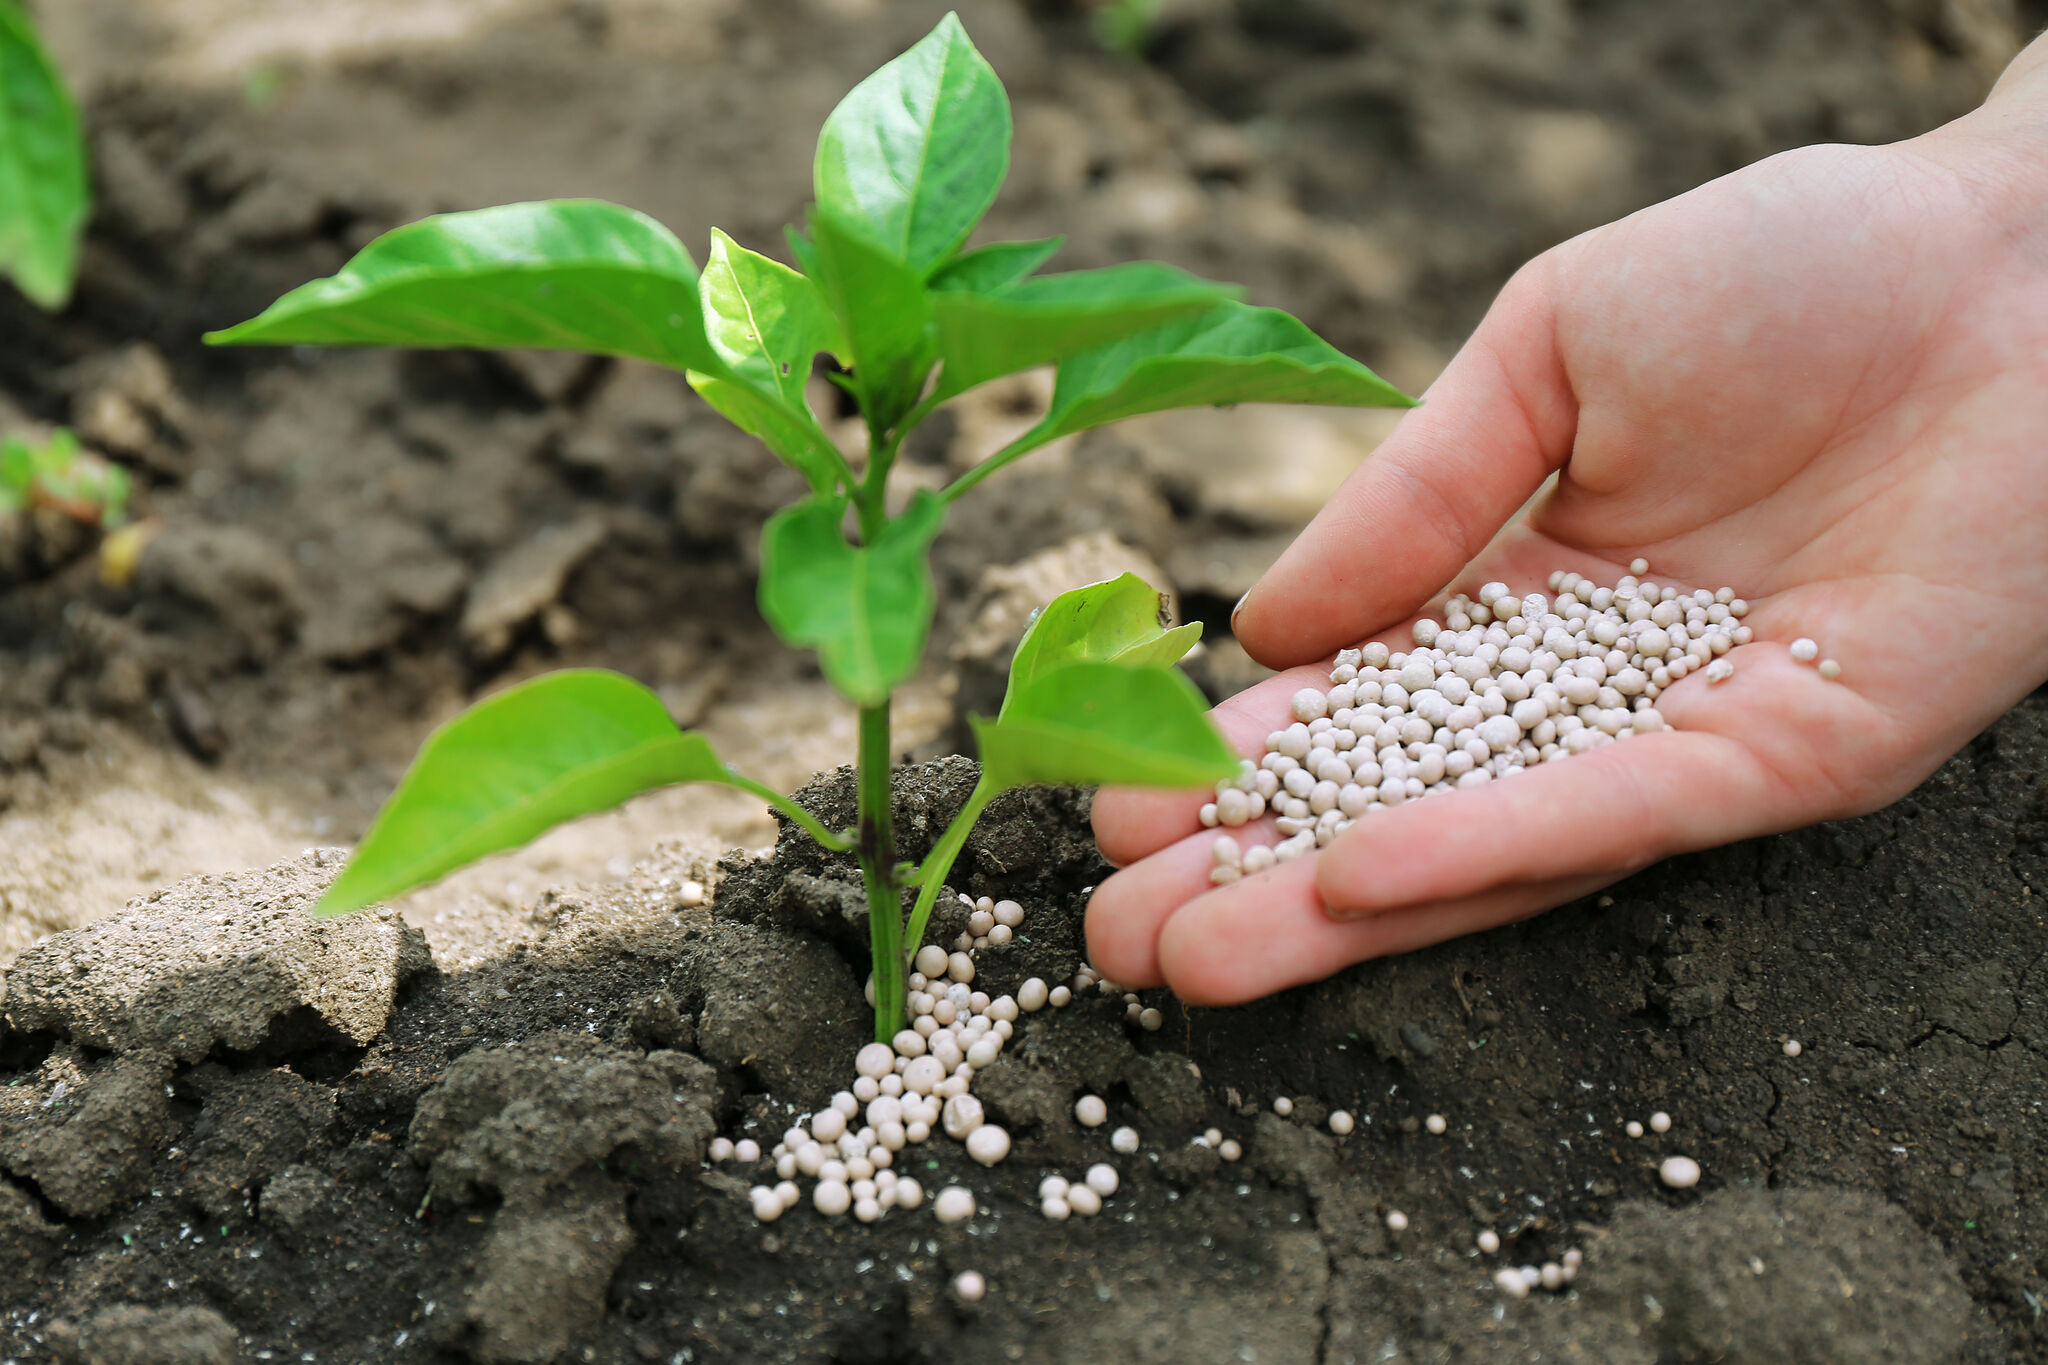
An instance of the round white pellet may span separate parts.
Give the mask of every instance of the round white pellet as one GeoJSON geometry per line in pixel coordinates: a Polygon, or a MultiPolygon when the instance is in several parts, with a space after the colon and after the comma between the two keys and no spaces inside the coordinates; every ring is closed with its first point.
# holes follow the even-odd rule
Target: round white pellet
{"type": "Polygon", "coordinates": [[[1842,672],[1842,668],[1839,662],[1833,659],[1825,659],[1820,662],[1817,669],[1819,675],[1823,680],[1833,681],[1839,679],[1842,672]]]}
{"type": "Polygon", "coordinates": [[[1327,694],[1316,688],[1303,688],[1295,693],[1291,700],[1291,712],[1296,720],[1303,723],[1326,717],[1327,694]]]}
{"type": "Polygon", "coordinates": [[[1797,1058],[1803,1053],[1803,1045],[1798,1039],[1787,1039],[1783,1045],[1783,1054],[1789,1058],[1797,1058]]]}
{"type": "Polygon", "coordinates": [[[1049,991],[1048,998],[1049,1004],[1056,1008],[1063,1008],[1071,1001],[1072,993],[1068,987],[1063,985],[1054,987],[1049,991]]]}
{"type": "Polygon", "coordinates": [[[1667,1112],[1659,1111],[1654,1113],[1649,1117],[1648,1125],[1652,1132],[1661,1134],[1669,1131],[1673,1123],[1667,1112]]]}
{"type": "Polygon", "coordinates": [[[1511,1267],[1502,1267],[1493,1277],[1498,1288],[1512,1298],[1521,1299],[1528,1297],[1529,1288],[1518,1270],[1511,1267]]]}
{"type": "Polygon", "coordinates": [[[1629,573],[1633,576],[1640,576],[1647,573],[1649,568],[1648,560],[1638,556],[1629,563],[1629,573]]]}
{"type": "Polygon", "coordinates": [[[1286,1096],[1278,1096],[1272,1103],[1273,1113],[1282,1117],[1286,1117],[1292,1114],[1294,1107],[1292,1099],[1286,1096]]]}
{"type": "Polygon", "coordinates": [[[933,1201],[934,1215],[941,1224],[957,1223],[973,1216],[976,1211],[976,1199],[970,1191],[961,1186],[949,1186],[942,1189],[933,1201]]]}
{"type": "Polygon", "coordinates": [[[1046,982],[1039,978],[1034,977],[1026,980],[1019,988],[1016,999],[1019,1006],[1026,1012],[1036,1012],[1047,1005],[1050,992],[1046,982]]]}
{"type": "Polygon", "coordinates": [[[1564,1273],[1561,1266],[1554,1262],[1546,1262],[1539,1269],[1541,1287],[1552,1292],[1561,1289],[1565,1282],[1564,1273]]]}
{"type": "Polygon", "coordinates": [[[1701,1169],[1697,1161],[1685,1156],[1672,1156],[1665,1159],[1659,1169],[1660,1180],[1669,1187],[1682,1189],[1696,1186],[1701,1177],[1701,1169]]]}
{"type": "Polygon", "coordinates": [[[818,1142],[828,1144],[836,1142],[847,1132],[847,1120],[845,1115],[835,1108],[828,1108],[820,1111],[812,1118],[811,1133],[818,1142]]]}
{"type": "Polygon", "coordinates": [[[1401,1232],[1407,1230],[1409,1223],[1407,1216],[1401,1210],[1395,1209],[1387,1212],[1385,1216],[1385,1224],[1390,1231],[1401,1232]]]}
{"type": "Polygon", "coordinates": [[[1092,1217],[1099,1214],[1102,1206],[1101,1195],[1085,1184],[1071,1186],[1063,1197],[1071,1212],[1084,1217],[1092,1217]]]}
{"type": "Polygon", "coordinates": [[[927,1051],[928,1045],[925,1036],[914,1029],[904,1029],[895,1034],[892,1040],[893,1049],[898,1056],[905,1058],[913,1058],[921,1056],[927,1051]]]}
{"type": "Polygon", "coordinates": [[[965,952],[957,951],[949,955],[947,971],[954,982],[961,983],[971,983],[975,978],[975,966],[972,958],[965,952]]]}
{"type": "Polygon", "coordinates": [[[1629,1120],[1625,1126],[1625,1133],[1632,1139],[1640,1139],[1644,1133],[1643,1125],[1639,1121],[1629,1120]]]}
{"type": "Polygon", "coordinates": [[[736,1161],[752,1164],[759,1161],[761,1157],[761,1149],[758,1142],[750,1138],[740,1140],[734,1144],[733,1156],[736,1161]]]}
{"type": "Polygon", "coordinates": [[[1490,1229],[1486,1229],[1479,1232],[1476,1242],[1479,1250],[1488,1254],[1497,1253],[1500,1247],[1500,1240],[1497,1233],[1490,1229]]]}
{"type": "Polygon", "coordinates": [[[838,1216],[847,1212],[852,1204],[851,1192],[846,1184],[835,1180],[822,1180],[813,1190],[813,1203],[818,1212],[827,1216],[838,1216]]]}
{"type": "Polygon", "coordinates": [[[1331,1132],[1339,1136],[1351,1135],[1355,1127],[1354,1117],[1346,1110],[1334,1110],[1329,1114],[1328,1123],[1331,1132]]]}
{"type": "Polygon", "coordinates": [[[780,1197],[773,1188],[765,1186],[754,1186],[750,1192],[750,1200],[754,1216],[761,1222],[772,1222],[779,1218],[784,1211],[784,1206],[780,1197]]]}
{"type": "Polygon", "coordinates": [[[993,1063],[998,1057],[1002,1043],[1001,1036],[990,1033],[984,1035],[972,1044],[967,1051],[965,1061],[970,1068],[979,1070],[993,1063]]]}
{"type": "Polygon", "coordinates": [[[1801,637],[1794,640],[1789,647],[1789,652],[1793,660],[1802,663],[1812,662],[1818,657],[1819,649],[1817,642],[1807,637],[1801,637]]]}
{"type": "Polygon", "coordinates": [[[1434,1135],[1440,1135],[1446,1132],[1447,1122],[1441,1114],[1429,1114],[1425,1121],[1425,1126],[1428,1132],[1434,1135]]]}
{"type": "Polygon", "coordinates": [[[892,1187],[895,1206],[907,1210],[915,1209],[923,1203],[923,1188],[916,1179],[909,1177],[898,1178],[892,1187]]]}
{"type": "MultiPolygon", "coordinates": [[[[1120,1185],[1120,1177],[1115,1168],[1105,1163],[1097,1163],[1089,1168],[1084,1178],[1083,1184],[1098,1196],[1106,1198],[1116,1193],[1120,1185]]],[[[1126,1129],[1119,1132],[1131,1131],[1126,1129]]]]}
{"type": "Polygon", "coordinates": [[[904,1089],[922,1095],[930,1095],[946,1078],[946,1069],[938,1059],[926,1056],[913,1059],[905,1069],[902,1079],[904,1089]]]}
{"type": "Polygon", "coordinates": [[[1127,1155],[1136,1153],[1140,1146],[1140,1136],[1134,1128],[1124,1126],[1116,1129],[1111,1136],[1111,1146],[1114,1151],[1127,1155]]]}
{"type": "Polygon", "coordinates": [[[1021,926],[1026,916],[1025,908],[1017,901],[1007,899],[996,901],[993,910],[996,921],[1000,924],[1014,929],[1021,926]]]}
{"type": "Polygon", "coordinates": [[[834,1094],[831,1101],[831,1107],[839,1112],[844,1117],[850,1121],[860,1113],[860,1101],[849,1091],[841,1091],[834,1094]]]}
{"type": "Polygon", "coordinates": [[[1242,1158],[1242,1147],[1235,1139],[1224,1139],[1218,1146],[1218,1153],[1225,1162],[1236,1162],[1242,1158]]]}
{"type": "Polygon", "coordinates": [[[986,1294],[986,1284],[982,1275],[973,1271],[963,1271],[954,1278],[953,1290],[957,1298],[964,1302],[979,1302],[986,1294]]]}
{"type": "Polygon", "coordinates": [[[1070,1217],[1072,1209],[1064,1197],[1048,1197],[1041,1200],[1041,1214],[1049,1220],[1064,1221],[1070,1217]]]}
{"type": "Polygon", "coordinates": [[[801,1192],[798,1186],[792,1179],[782,1179],[773,1189],[785,1211],[795,1206],[801,1199],[801,1192]]]}
{"type": "Polygon", "coordinates": [[[714,1162],[722,1162],[732,1159],[735,1149],[734,1144],[731,1140],[720,1137],[713,1140],[710,1144],[708,1152],[709,1159],[714,1162]]]}
{"type": "Polygon", "coordinates": [[[1007,1131],[999,1126],[985,1123],[968,1134],[964,1144],[971,1158],[985,1166],[992,1166],[1000,1162],[1008,1155],[1011,1144],[1007,1131]]]}
{"type": "Polygon", "coordinates": [[[1107,1104],[1101,1097],[1091,1094],[1080,1097],[1074,1105],[1074,1114],[1076,1119],[1082,1126],[1091,1128],[1099,1126],[1107,1119],[1107,1104]]]}
{"type": "Polygon", "coordinates": [[[917,971],[932,981],[944,975],[948,967],[948,954],[944,948],[936,944],[927,944],[919,948],[914,963],[917,971]]]}

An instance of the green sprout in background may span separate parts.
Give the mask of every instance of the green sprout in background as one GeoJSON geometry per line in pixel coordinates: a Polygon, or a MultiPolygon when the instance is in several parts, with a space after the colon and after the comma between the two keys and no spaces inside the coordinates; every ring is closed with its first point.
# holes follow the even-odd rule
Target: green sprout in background
{"type": "Polygon", "coordinates": [[[1104,49],[1128,56],[1137,56],[1143,53],[1151,40],[1162,9],[1162,0],[1097,0],[1089,14],[1090,25],[1097,41],[1104,49]]]}
{"type": "Polygon", "coordinates": [[[18,437],[0,438],[0,518],[35,510],[49,511],[103,530],[114,530],[126,521],[131,488],[131,478],[125,468],[82,451],[73,432],[60,428],[43,445],[34,445],[18,437]]]}
{"type": "Polygon", "coordinates": [[[0,276],[8,276],[33,303],[50,312],[61,308],[70,297],[77,273],[79,240],[89,205],[85,152],[79,116],[55,68],[23,11],[11,0],[0,0],[0,276]]]}
{"type": "Polygon", "coordinates": [[[1177,408],[1261,401],[1404,407],[1412,401],[1281,311],[1239,303],[1238,291],[1154,262],[1040,275],[1060,239],[965,247],[1007,174],[1012,118],[1003,86],[951,14],[928,37],[854,88],[823,125],[806,228],[788,235],[796,270],[714,233],[703,274],[671,232],[641,213],[595,200],[527,203],[433,217],[381,236],[337,274],[288,293],[257,318],[209,337],[214,343],[564,349],[649,360],[683,371],[698,394],[803,474],[811,493],[765,525],[758,596],[763,615],[786,643],[816,650],[825,678],[858,709],[857,828],[835,832],[783,796],[727,768],[701,733],[679,731],[652,690],[614,672],[580,669],[545,675],[483,700],[433,733],[319,909],[337,915],[387,899],[567,821],[669,783],[717,781],[761,796],[826,848],[858,855],[870,914],[876,1037],[886,1041],[902,1026],[908,966],[945,879],[983,808],[1002,791],[1033,784],[1198,786],[1237,771],[1237,759],[1210,723],[1201,694],[1175,667],[1201,628],[1161,626],[1161,596],[1132,575],[1064,594],[1041,612],[1017,650],[999,715],[975,720],[982,775],[966,805],[921,866],[899,865],[893,827],[891,694],[919,668],[936,605],[927,556],[953,502],[999,469],[1046,443],[1126,417],[1177,408]],[[1041,421],[943,489],[891,500],[888,478],[906,436],[940,405],[982,383],[1044,364],[1057,367],[1051,404],[1041,421]],[[832,355],[867,428],[866,457],[850,460],[827,436],[804,396],[818,354],[832,355]]]}

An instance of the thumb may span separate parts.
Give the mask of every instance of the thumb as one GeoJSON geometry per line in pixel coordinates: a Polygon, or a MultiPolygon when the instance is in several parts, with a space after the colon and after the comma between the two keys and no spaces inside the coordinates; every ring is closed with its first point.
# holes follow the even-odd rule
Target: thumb
{"type": "Polygon", "coordinates": [[[1553,309],[1554,252],[1520,270],[1417,408],[1409,412],[1239,604],[1231,625],[1238,640],[1258,661],[1276,669],[1307,663],[1409,618],[1464,567],[1570,454],[1578,410],[1558,352],[1553,309]]]}

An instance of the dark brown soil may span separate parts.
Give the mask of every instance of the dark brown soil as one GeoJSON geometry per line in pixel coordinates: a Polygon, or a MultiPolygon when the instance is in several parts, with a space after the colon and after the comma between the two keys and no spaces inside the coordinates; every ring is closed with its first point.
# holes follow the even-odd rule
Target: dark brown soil
{"type": "MultiPolygon", "coordinates": [[[[1660,865],[1595,902],[1233,1011],[1167,1011],[1160,1033],[1129,1029],[1113,996],[1034,1016],[976,1089],[1018,1138],[1011,1161],[986,1172],[937,1139],[919,1176],[982,1191],[981,1218],[754,1222],[735,1174],[697,1161],[712,1126],[773,1136],[844,1083],[862,1025],[857,881],[799,838],[767,862],[728,858],[712,911],[682,912],[674,887],[710,872],[693,851],[662,850],[625,876],[519,903],[520,946],[467,971],[406,971],[385,1028],[368,1042],[318,1026],[318,989],[301,981],[261,1040],[178,1061],[161,1045],[0,1023],[0,1360],[167,1361],[1502,1361],[2048,1361],[2044,1167],[2048,698],[2037,694],[1901,804],[1871,817],[1660,865]],[[1147,1139],[1101,1218],[1053,1225],[1035,1212],[1038,1177],[1108,1153],[1068,1115],[1087,1088],[1147,1139]],[[1574,1293],[1506,1302],[1471,1241],[1495,1227],[1513,1265],[1586,1249],[1574,1293]],[[1666,1192],[1654,1166],[1670,1150],[1701,1160],[1700,1191],[1666,1192]],[[1245,1144],[1239,1167],[1187,1141],[1212,1124],[1245,1144]],[[1670,1135],[1629,1141],[1622,1122],[1670,1111],[1670,1135]],[[992,1291],[967,1307],[945,1285],[972,1267],[992,1291]],[[1334,1105],[1362,1116],[1341,1143],[1319,1125],[1334,1105]]],[[[814,685],[754,620],[750,563],[759,523],[796,485],[660,373],[552,358],[205,352],[195,341],[423,211],[589,192],[647,207],[695,245],[714,222],[763,247],[800,208],[815,124],[846,86],[931,23],[938,5],[718,4],[689,44],[645,41],[646,5],[537,2],[466,46],[268,68],[247,94],[155,77],[146,45],[92,94],[101,196],[78,304],[53,321],[0,290],[0,424],[67,420],[134,468],[159,530],[131,586],[102,587],[83,537],[0,545],[0,811],[32,816],[107,785],[116,740],[180,751],[352,837],[435,715],[492,682],[559,661],[609,663],[682,693],[814,685]]],[[[1904,136],[1968,108],[2038,11],[1963,4],[1352,3],[1173,3],[1141,66],[1093,50],[1071,5],[962,4],[1019,102],[1018,165],[991,234],[1071,233],[1066,265],[1153,255],[1251,286],[1411,388],[1425,384],[1515,264],[1561,237],[1791,144],[1904,136]]],[[[1287,508],[1246,506],[1204,465],[1164,468],[1114,433],[958,518],[939,548],[945,633],[965,619],[984,569],[1105,527],[1174,570],[1191,611],[1214,622],[1295,524],[1287,508]]],[[[1017,895],[1033,919],[983,970],[1000,985],[1072,972],[1094,859],[1078,794],[1009,797],[956,874],[961,890],[1017,895]]],[[[904,778],[910,852],[972,781],[958,760],[904,778]]],[[[76,923],[52,909],[0,834],[0,929],[76,923]]],[[[928,466],[974,456],[973,433],[1029,410],[1022,389],[967,413],[912,454],[928,466]]],[[[238,880],[184,889],[229,929],[275,899],[238,880]]],[[[275,873],[302,892],[319,858],[275,873]]],[[[1219,649],[1210,682],[1243,676],[1219,649]]]]}

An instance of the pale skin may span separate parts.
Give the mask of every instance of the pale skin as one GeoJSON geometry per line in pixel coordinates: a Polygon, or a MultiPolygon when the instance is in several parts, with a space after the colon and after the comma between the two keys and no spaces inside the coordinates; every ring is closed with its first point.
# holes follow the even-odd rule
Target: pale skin
{"type": "MultiPolygon", "coordinates": [[[[1657,699],[1672,728],[1486,785],[1373,813],[1317,853],[1219,888],[1207,882],[1213,833],[1199,827],[1200,794],[1104,789],[1093,818],[1104,855],[1123,868],[1096,891],[1086,918],[1091,961],[1127,988],[1167,985],[1192,1004],[1237,1003],[1383,957],[1510,922],[1577,898],[1666,856],[1871,811],[1896,800],[2048,676],[2048,37],[2022,52],[1982,108],[1928,135],[1884,148],[1819,146],[1780,155],[1552,249],[1519,272],[1436,384],[1240,604],[1234,630],[1252,656],[1284,673],[1218,706],[1214,719],[1240,752],[1256,758],[1300,687],[1324,685],[1333,651],[1374,638],[1407,649],[1412,621],[1490,580],[1540,592],[1554,569],[1612,584],[1639,555],[1656,583],[1735,590],[1751,602],[1755,642],[1732,651],[1735,677],[1719,686],[1689,675],[1657,699]],[[1832,683],[1787,651],[1803,635],[1843,667],[1832,683]]],[[[1242,842],[1277,842],[1270,819],[1236,832],[1242,842]]]]}

